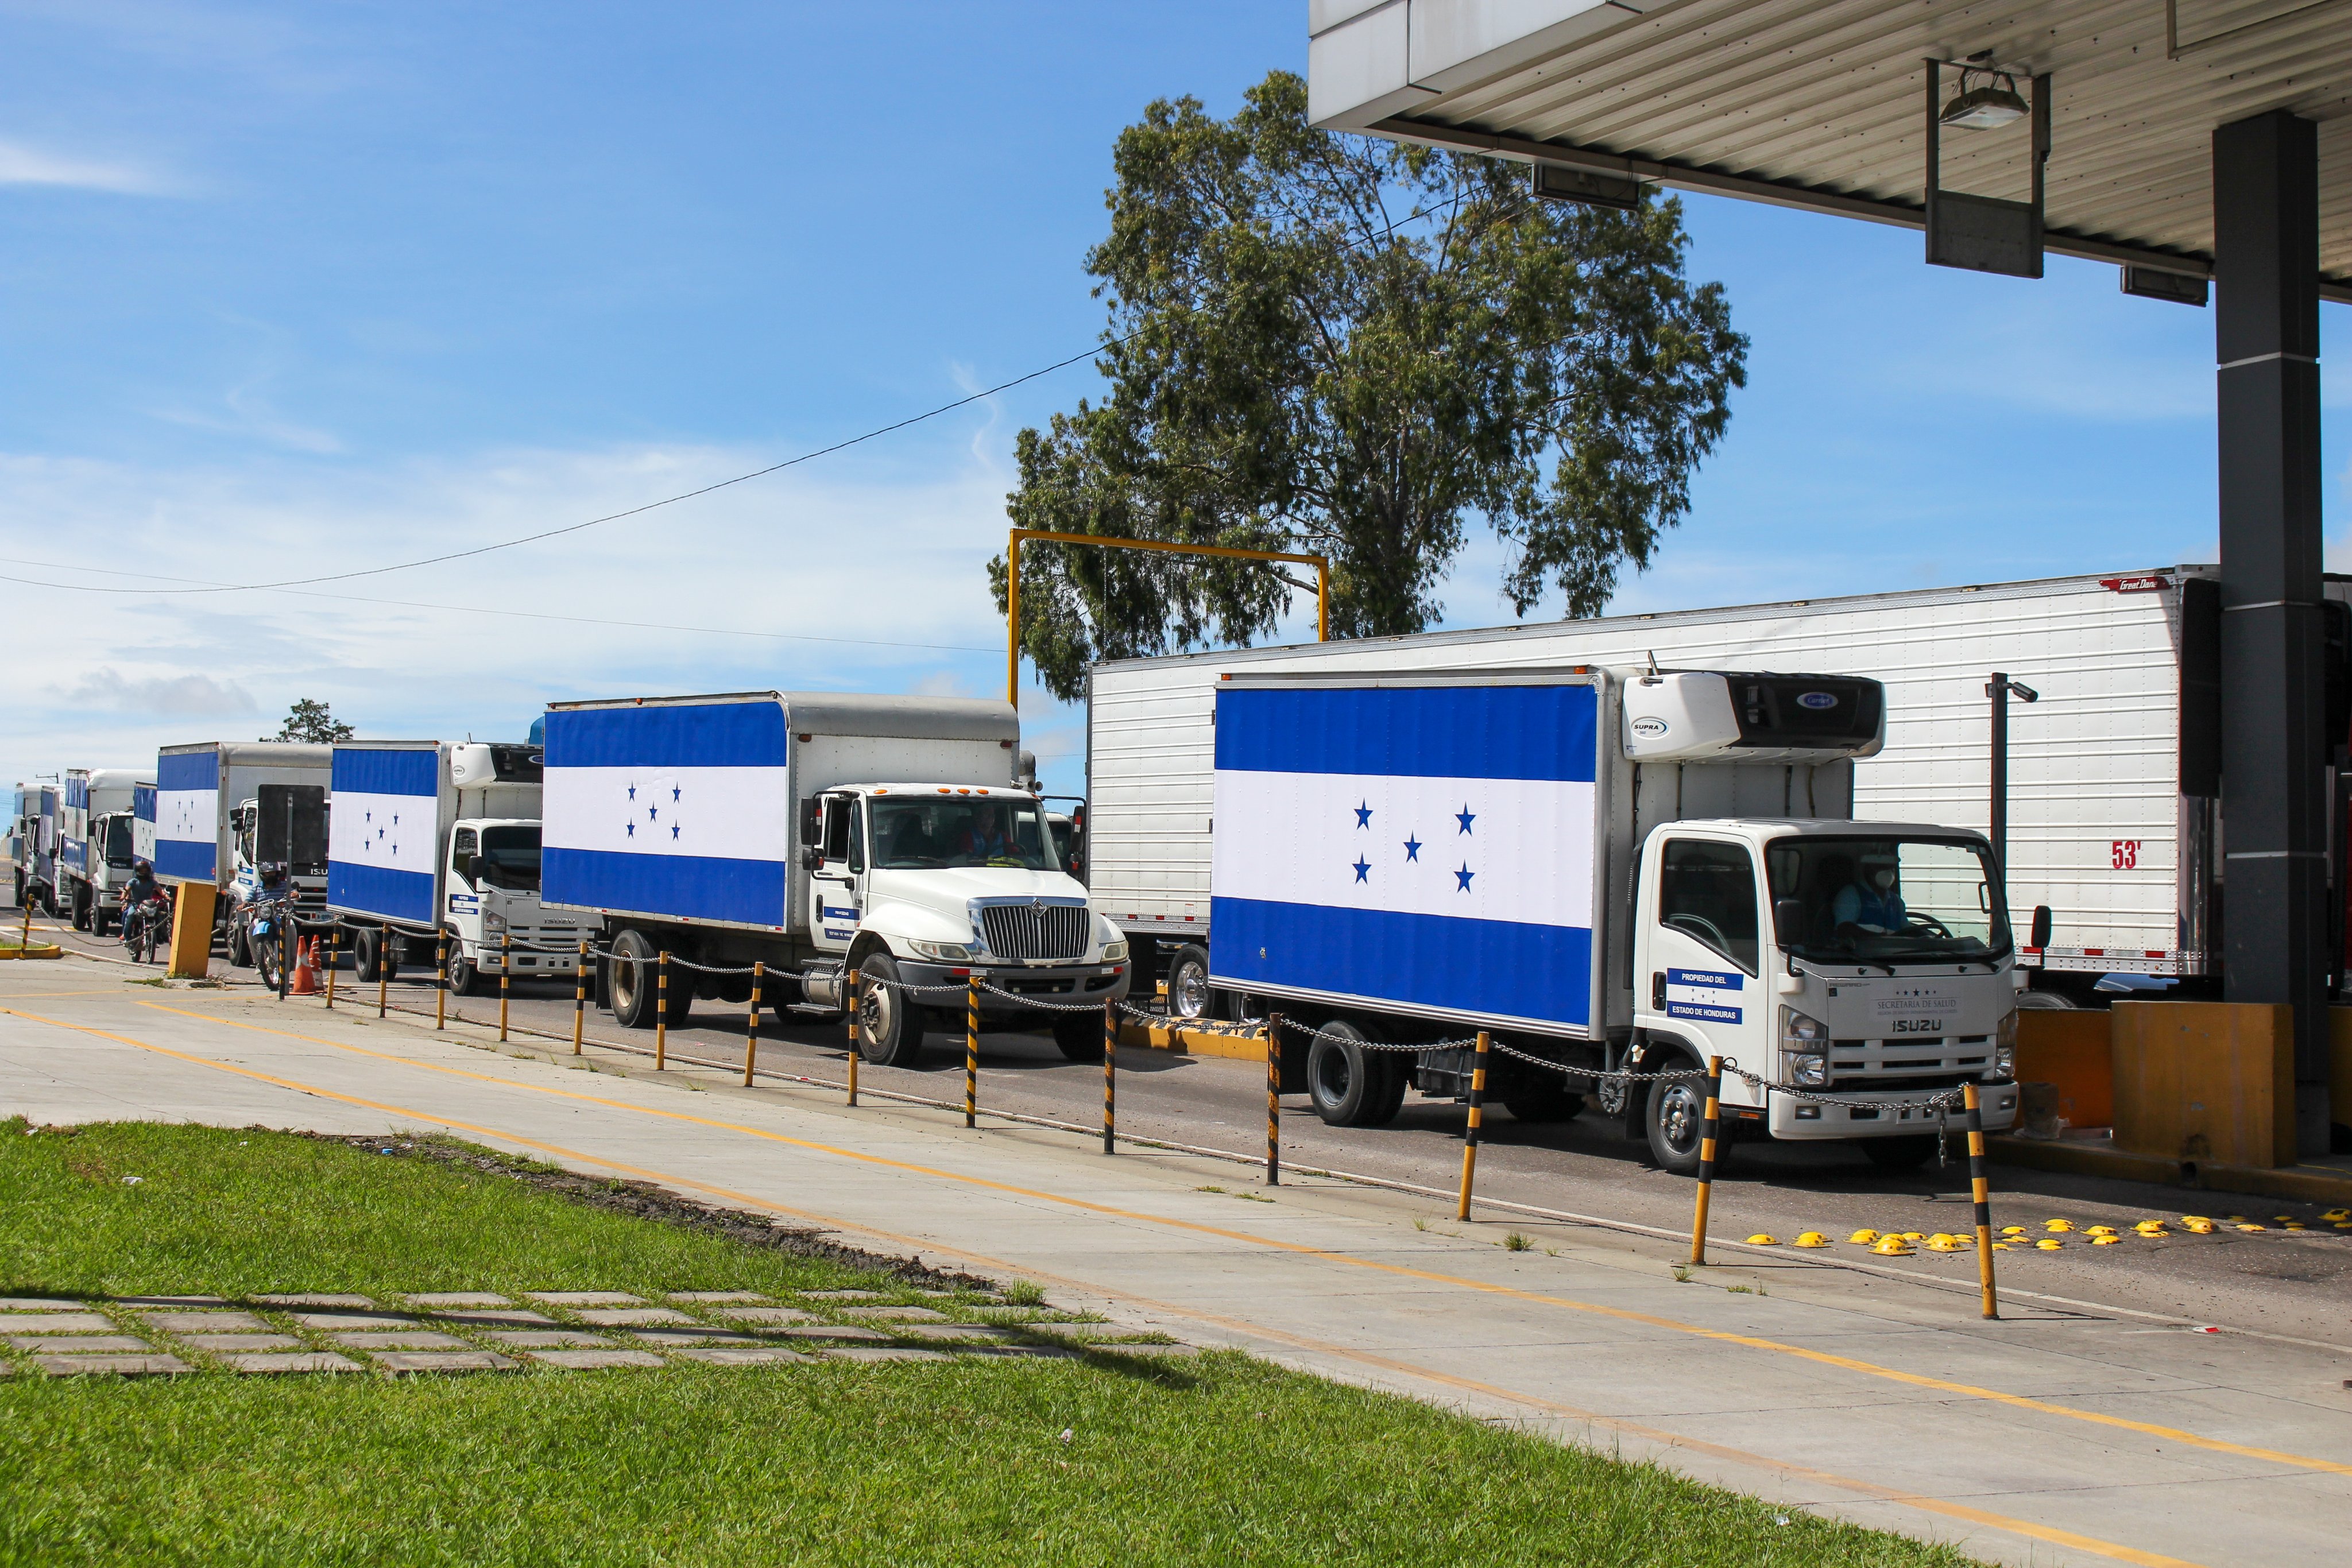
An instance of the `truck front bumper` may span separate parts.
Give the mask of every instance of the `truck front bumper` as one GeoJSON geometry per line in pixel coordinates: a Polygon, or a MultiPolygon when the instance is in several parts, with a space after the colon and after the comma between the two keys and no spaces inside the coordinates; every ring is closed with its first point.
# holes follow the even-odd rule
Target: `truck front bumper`
{"type": "MultiPolygon", "coordinates": [[[[1801,1100],[1782,1092],[1770,1092],[1765,1120],[1772,1137],[1791,1140],[1850,1139],[1936,1132],[1940,1125],[1956,1136],[1965,1130],[1964,1113],[1956,1107],[1941,1117],[1927,1102],[1936,1090],[1907,1092],[1896,1085],[1848,1095],[1832,1092],[1819,1100],[1801,1100]],[[1917,1103],[1906,1104],[1916,1093],[1917,1103]]],[[[1987,1133],[2007,1131],[2014,1123],[2018,1114],[2019,1087],[2013,1081],[1982,1084],[1979,1094],[1982,1126],[1987,1133]]]]}
{"type": "MultiPolygon", "coordinates": [[[[983,1018],[999,1020],[1013,1017],[1040,1021],[1045,1010],[994,993],[1002,990],[1064,1008],[1077,1003],[1100,1004],[1127,995],[1131,966],[1125,963],[991,967],[925,964],[901,960],[899,965],[903,980],[909,986],[964,990],[971,976],[984,982],[979,1001],[983,1018]]],[[[925,1006],[961,1013],[964,1000],[940,989],[923,997],[925,1006]]]]}
{"type": "MultiPolygon", "coordinates": [[[[576,934],[570,932],[516,934],[511,956],[514,974],[572,977],[579,965],[576,934]]],[[[485,941],[473,961],[478,973],[497,974],[504,968],[508,952],[498,942],[485,941]]]]}

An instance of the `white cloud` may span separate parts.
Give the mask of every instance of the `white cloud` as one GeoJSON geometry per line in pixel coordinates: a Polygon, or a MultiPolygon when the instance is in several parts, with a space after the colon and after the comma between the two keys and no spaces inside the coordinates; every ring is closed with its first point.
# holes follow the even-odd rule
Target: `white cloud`
{"type": "Polygon", "coordinates": [[[47,152],[14,141],[0,139],[0,185],[47,185],[131,194],[161,194],[166,183],[152,172],[130,165],[47,152]]]}
{"type": "Polygon", "coordinates": [[[202,718],[245,716],[258,711],[252,695],[235,681],[222,682],[199,673],[131,680],[110,666],[102,666],[83,675],[66,698],[69,704],[89,706],[123,713],[177,718],[202,718]]]}

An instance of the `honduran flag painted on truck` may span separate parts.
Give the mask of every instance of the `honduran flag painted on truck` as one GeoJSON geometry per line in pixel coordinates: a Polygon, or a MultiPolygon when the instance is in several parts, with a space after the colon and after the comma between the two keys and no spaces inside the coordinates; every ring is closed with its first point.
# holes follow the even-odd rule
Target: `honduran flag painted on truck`
{"type": "Polygon", "coordinates": [[[783,706],[773,699],[553,709],[546,716],[542,809],[542,899],[552,904],[675,918],[776,927],[786,925],[793,831],[787,773],[789,739],[783,706]]]}
{"type": "Polygon", "coordinates": [[[1318,687],[1225,686],[1217,693],[1211,953],[1217,985],[1323,993],[1487,1017],[1579,1027],[1591,1024],[1597,695],[1591,685],[1318,687]]]}
{"type": "Polygon", "coordinates": [[[154,870],[161,880],[215,883],[220,820],[220,763],[217,750],[209,748],[162,753],[158,759],[154,870]]]}
{"type": "Polygon", "coordinates": [[[438,747],[397,747],[337,746],[332,753],[327,902],[331,907],[428,926],[436,924],[435,899],[440,752],[438,747]]]}

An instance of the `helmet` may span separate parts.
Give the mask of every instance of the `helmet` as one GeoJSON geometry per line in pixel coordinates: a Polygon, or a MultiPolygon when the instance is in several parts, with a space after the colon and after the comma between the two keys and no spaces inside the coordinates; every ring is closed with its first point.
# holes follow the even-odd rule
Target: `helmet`
{"type": "Polygon", "coordinates": [[[139,859],[134,862],[134,873],[139,875],[147,876],[152,874],[152,868],[150,862],[144,859],[139,859]]]}

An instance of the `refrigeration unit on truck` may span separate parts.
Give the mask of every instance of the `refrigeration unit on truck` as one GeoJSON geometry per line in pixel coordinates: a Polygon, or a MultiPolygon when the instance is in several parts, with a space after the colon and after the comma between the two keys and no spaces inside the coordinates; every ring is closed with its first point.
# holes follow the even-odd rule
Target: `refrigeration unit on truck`
{"type": "MultiPolygon", "coordinates": [[[[1137,953],[1145,979],[1169,977],[1180,1010],[1215,1010],[1196,966],[1168,976],[1169,961],[1209,923],[1207,858],[1181,848],[1209,814],[1211,712],[1220,673],[1261,670],[1517,669],[1577,664],[1741,670],[1832,668],[1880,680],[1888,695],[1885,747],[1854,763],[1853,814],[1990,830],[1990,674],[1998,670],[2036,690],[2040,701],[2010,706],[2006,848],[2009,907],[2024,939],[2037,905],[2052,910],[2051,939],[2021,947],[2029,1003],[2084,1000],[2101,976],[2120,971],[2210,985],[2221,966],[2219,594],[2211,566],[2187,567],[1517,626],[1100,664],[1091,676],[1089,750],[1090,883],[1099,906],[1134,937],[1159,939],[1137,953]]],[[[2347,579],[2330,577],[2327,699],[2332,748],[2342,746],[2352,685],[2345,677],[2347,579]]],[[[2351,890],[2340,870],[2352,813],[2352,774],[2334,750],[2327,788],[2337,809],[2329,908],[2339,920],[2351,890]]]]}
{"type": "Polygon", "coordinates": [[[103,935],[119,916],[123,886],[130,881],[138,852],[135,808],[138,791],[153,788],[130,768],[70,768],[65,773],[58,864],[58,899],[67,908],[75,929],[103,935]]]}
{"type": "MultiPolygon", "coordinates": [[[[1335,1125],[1384,1124],[1410,1090],[1459,1099],[1469,1086],[1475,1031],[1580,1076],[1501,1054],[1489,1071],[1490,1094],[1531,1121],[1578,1113],[1591,1093],[1669,1169],[1696,1168],[1703,1092],[1692,1080],[1618,1077],[1696,1071],[1712,1055],[1817,1100],[1724,1080],[1724,1114],[1736,1132],[1783,1139],[1857,1139],[1883,1165],[1912,1165],[1932,1155],[1942,1123],[1934,1097],[1968,1081],[1982,1083],[1989,1127],[2013,1121],[2014,950],[1982,834],[1937,824],[1851,821],[1853,763],[1882,747],[1885,695],[1869,678],[1591,666],[1514,672],[1295,673],[1264,662],[1215,682],[1210,810],[1163,827],[1148,850],[1166,862],[1208,866],[1208,930],[1171,963],[1171,995],[1189,986],[1234,994],[1302,1026],[1283,1036],[1281,1075],[1335,1125]]],[[[1097,807],[1096,865],[1139,856],[1097,807]]],[[[1118,744],[1097,712],[1096,746],[1118,744]]]]}
{"type": "MultiPolygon", "coordinates": [[[[768,692],[558,704],[545,716],[543,894],[548,905],[599,915],[612,956],[600,978],[600,999],[625,1027],[652,1027],[658,1004],[657,954],[723,969],[765,964],[769,1001],[814,1014],[845,1009],[851,976],[859,977],[860,1050],[867,1061],[902,1065],[914,1059],[936,1009],[961,1033],[968,977],[1040,1001],[1097,1004],[1095,1011],[1055,1013],[983,995],[990,1027],[1051,1028],[1063,1052],[1080,1061],[1099,1056],[1104,1028],[1099,1005],[1127,991],[1127,945],[1058,863],[1040,801],[1014,782],[1018,721],[1009,704],[971,699],[768,692]],[[940,987],[931,1000],[900,987],[940,987]]],[[[751,999],[751,977],[707,975],[670,965],[667,1017],[681,1019],[697,998],[751,999]]]]}
{"type": "Polygon", "coordinates": [[[329,793],[331,748],[325,745],[287,742],[215,742],[163,747],[157,761],[155,873],[164,883],[209,883],[221,893],[215,908],[215,928],[225,935],[230,962],[243,967],[253,961],[240,911],[261,888],[262,867],[278,863],[288,866],[298,912],[313,920],[324,913],[327,877],[329,793]]]}
{"type": "Polygon", "coordinates": [[[327,908],[352,929],[355,969],[364,982],[379,979],[379,967],[433,966],[445,948],[449,989],[469,995],[484,975],[499,975],[511,956],[514,976],[575,973],[578,940],[593,933],[593,920],[541,911],[541,748],[518,743],[339,742],[333,747],[327,908]]]}

